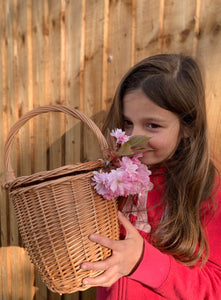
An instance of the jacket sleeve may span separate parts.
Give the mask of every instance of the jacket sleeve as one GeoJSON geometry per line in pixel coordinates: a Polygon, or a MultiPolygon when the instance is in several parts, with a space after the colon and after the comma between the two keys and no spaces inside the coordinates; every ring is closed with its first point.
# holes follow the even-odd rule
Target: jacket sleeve
{"type": "Polygon", "coordinates": [[[209,258],[205,265],[201,267],[198,263],[193,267],[188,267],[178,262],[170,255],[165,254],[161,252],[146,241],[145,242],[143,257],[137,269],[128,277],[141,283],[152,289],[167,299],[175,300],[176,299],[194,299],[203,300],[207,299],[214,300],[221,300],[221,239],[220,235],[221,221],[221,206],[220,208],[221,196],[219,192],[219,206],[216,213],[208,224],[206,229],[207,231],[210,250],[209,258]]]}

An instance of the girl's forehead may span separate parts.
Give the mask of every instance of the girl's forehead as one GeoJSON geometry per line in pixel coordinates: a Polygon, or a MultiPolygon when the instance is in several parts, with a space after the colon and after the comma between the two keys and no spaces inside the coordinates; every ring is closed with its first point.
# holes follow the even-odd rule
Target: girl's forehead
{"type": "Polygon", "coordinates": [[[134,91],[129,93],[124,96],[123,101],[123,116],[126,118],[135,118],[146,119],[159,122],[165,122],[169,120],[176,119],[178,119],[178,116],[172,112],[161,107],[155,103],[142,92],[143,91],[137,90],[139,91],[134,91]]]}

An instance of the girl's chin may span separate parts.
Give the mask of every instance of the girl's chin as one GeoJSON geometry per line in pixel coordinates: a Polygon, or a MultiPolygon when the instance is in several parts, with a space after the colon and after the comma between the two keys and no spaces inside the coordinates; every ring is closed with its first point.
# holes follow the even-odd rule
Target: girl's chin
{"type": "Polygon", "coordinates": [[[143,164],[148,165],[148,166],[153,164],[153,162],[151,162],[151,160],[144,157],[143,157],[141,158],[140,159],[140,160],[143,164]]]}
{"type": "Polygon", "coordinates": [[[165,160],[160,159],[156,157],[155,158],[152,151],[147,151],[146,153],[145,151],[143,157],[140,158],[140,161],[144,164],[148,166],[158,165],[159,164],[165,160]]]}
{"type": "Polygon", "coordinates": [[[143,153],[143,157],[140,158],[140,161],[144,164],[149,165],[153,164],[153,159],[151,159],[152,153],[152,151],[147,151],[143,153]]]}

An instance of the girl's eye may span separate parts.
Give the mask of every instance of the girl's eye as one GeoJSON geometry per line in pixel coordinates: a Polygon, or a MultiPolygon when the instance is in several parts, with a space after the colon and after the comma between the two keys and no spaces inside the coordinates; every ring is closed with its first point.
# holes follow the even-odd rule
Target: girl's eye
{"type": "Polygon", "coordinates": [[[151,124],[147,124],[147,127],[153,129],[161,127],[159,125],[154,123],[149,123],[151,124]]]}
{"type": "Polygon", "coordinates": [[[133,124],[132,122],[128,120],[124,120],[124,128],[129,128],[134,125],[133,124]]]}

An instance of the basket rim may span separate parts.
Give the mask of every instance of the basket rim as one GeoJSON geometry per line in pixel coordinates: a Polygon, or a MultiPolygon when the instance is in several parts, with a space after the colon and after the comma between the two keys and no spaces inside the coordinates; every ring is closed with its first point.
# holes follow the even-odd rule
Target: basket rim
{"type": "Polygon", "coordinates": [[[46,181],[49,185],[49,182],[61,180],[62,176],[67,178],[67,176],[71,177],[84,174],[84,176],[86,172],[91,172],[99,169],[105,166],[106,162],[102,159],[97,159],[99,160],[86,162],[67,165],[51,170],[45,171],[36,172],[36,173],[29,175],[17,177],[17,178],[10,182],[5,185],[6,188],[11,190],[11,191],[16,189],[19,188],[30,186],[38,185],[40,186],[42,182],[45,186],[46,181]]]}

